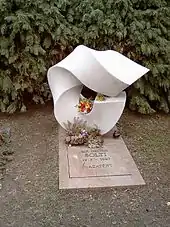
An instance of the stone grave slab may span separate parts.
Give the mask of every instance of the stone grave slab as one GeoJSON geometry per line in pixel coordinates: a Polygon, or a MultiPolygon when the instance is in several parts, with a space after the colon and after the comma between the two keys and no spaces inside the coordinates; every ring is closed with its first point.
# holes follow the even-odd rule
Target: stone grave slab
{"type": "Polygon", "coordinates": [[[122,138],[113,139],[110,133],[105,136],[104,143],[103,147],[99,149],[90,149],[84,146],[79,146],[69,147],[65,144],[64,140],[65,136],[65,130],[59,127],[59,189],[83,188],[106,187],[120,186],[135,185],[141,185],[145,184],[145,183],[133,159],[124,142],[122,138]]]}

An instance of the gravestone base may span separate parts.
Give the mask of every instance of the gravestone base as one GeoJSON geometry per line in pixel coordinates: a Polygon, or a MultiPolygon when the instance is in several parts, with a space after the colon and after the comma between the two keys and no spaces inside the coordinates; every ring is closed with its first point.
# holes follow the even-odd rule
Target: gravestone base
{"type": "Polygon", "coordinates": [[[84,146],[78,146],[68,147],[64,141],[66,133],[63,128],[59,127],[59,189],[84,188],[107,187],[119,186],[136,185],[144,185],[145,183],[134,161],[123,140],[121,137],[114,139],[111,132],[105,135],[104,139],[104,143],[102,148],[95,149],[91,149],[84,146]]]}

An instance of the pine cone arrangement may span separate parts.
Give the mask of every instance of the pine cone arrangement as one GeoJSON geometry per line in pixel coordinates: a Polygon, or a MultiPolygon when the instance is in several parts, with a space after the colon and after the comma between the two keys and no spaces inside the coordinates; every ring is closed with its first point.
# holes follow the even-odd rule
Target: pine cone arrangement
{"type": "Polygon", "coordinates": [[[103,144],[103,140],[102,136],[97,136],[95,137],[91,137],[88,139],[87,146],[92,149],[97,148],[103,147],[102,146],[103,144]]]}
{"type": "Polygon", "coordinates": [[[73,145],[82,145],[86,143],[87,143],[87,137],[82,135],[76,136],[77,135],[73,136],[67,136],[65,140],[66,144],[73,145]]]}

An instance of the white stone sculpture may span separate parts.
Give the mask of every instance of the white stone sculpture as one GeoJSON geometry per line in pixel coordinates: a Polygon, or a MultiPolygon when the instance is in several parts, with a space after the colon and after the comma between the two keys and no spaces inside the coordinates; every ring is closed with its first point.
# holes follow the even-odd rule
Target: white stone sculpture
{"type": "Polygon", "coordinates": [[[77,117],[87,121],[88,125],[97,125],[101,131],[101,134],[105,134],[115,126],[121,115],[125,106],[126,98],[126,94],[123,90],[129,86],[149,71],[150,70],[136,63],[119,53],[113,50],[99,51],[94,50],[80,44],[75,50],[59,63],[51,67],[48,71],[48,81],[52,93],[54,105],[54,114],[56,119],[64,129],[64,125],[63,123],[68,121],[73,122],[74,118],[77,117]],[[79,102],[81,91],[84,85],[98,93],[108,96],[103,102],[94,100],[93,108],[89,114],[81,114],[76,107],[79,102]]]}

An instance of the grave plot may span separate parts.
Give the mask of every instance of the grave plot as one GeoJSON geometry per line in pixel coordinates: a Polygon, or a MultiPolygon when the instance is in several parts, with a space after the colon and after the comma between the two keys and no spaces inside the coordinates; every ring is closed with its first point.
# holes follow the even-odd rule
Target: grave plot
{"type": "Polygon", "coordinates": [[[137,185],[141,185],[145,184],[145,183],[140,173],[122,138],[113,139],[111,134],[107,134],[104,138],[103,146],[99,148],[91,149],[85,146],[75,146],[71,147],[66,145],[64,141],[65,135],[65,131],[60,126],[59,133],[59,189],[80,188],[107,187],[118,186],[137,185]]]}

